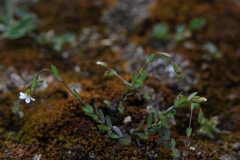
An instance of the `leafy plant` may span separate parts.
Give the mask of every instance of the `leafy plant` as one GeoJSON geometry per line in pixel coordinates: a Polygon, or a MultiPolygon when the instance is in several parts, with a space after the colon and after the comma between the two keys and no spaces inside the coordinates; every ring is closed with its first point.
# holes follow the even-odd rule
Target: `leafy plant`
{"type": "Polygon", "coordinates": [[[45,33],[41,33],[40,35],[34,34],[32,32],[31,37],[33,37],[39,44],[44,45],[48,45],[52,46],[52,48],[56,51],[60,51],[65,44],[72,45],[76,44],[76,36],[75,34],[71,32],[67,32],[63,34],[57,34],[55,35],[54,31],[51,30],[45,33]]]}
{"type": "Polygon", "coordinates": [[[169,32],[168,26],[167,25],[163,23],[159,23],[154,26],[153,31],[153,37],[159,39],[171,39],[176,41],[179,42],[190,36],[191,36],[192,31],[197,30],[203,27],[206,23],[206,22],[203,18],[199,17],[194,17],[196,18],[191,19],[188,25],[187,25],[184,23],[180,24],[175,27],[175,32],[172,36],[169,32]]]}
{"type": "Polygon", "coordinates": [[[18,1],[4,0],[4,7],[0,7],[3,8],[3,12],[0,15],[0,40],[3,39],[17,39],[22,37],[26,35],[35,29],[35,25],[34,22],[36,18],[35,14],[32,13],[18,6],[18,1]]]}
{"type": "MultiPolygon", "coordinates": [[[[191,124],[192,118],[192,114],[193,110],[197,108],[200,110],[199,115],[199,122],[203,124],[204,120],[203,114],[199,104],[206,101],[207,99],[203,97],[197,96],[197,92],[192,93],[188,96],[184,96],[181,92],[174,101],[174,105],[170,107],[164,112],[160,112],[159,106],[154,103],[151,98],[146,92],[141,90],[143,84],[148,75],[145,70],[156,58],[156,54],[151,54],[147,60],[146,64],[137,72],[133,72],[131,78],[131,83],[125,80],[118,74],[116,70],[109,68],[105,62],[97,62],[97,64],[107,69],[104,75],[107,76],[115,76],[119,78],[126,86],[121,97],[116,102],[119,112],[124,115],[124,103],[129,97],[136,93],[141,93],[147,102],[152,105],[152,112],[149,113],[146,124],[145,124],[143,119],[136,129],[135,127],[129,131],[130,135],[123,132],[122,128],[114,125],[111,120],[110,116],[104,114],[102,110],[97,108],[96,104],[91,105],[83,102],[79,94],[75,89],[71,90],[65,83],[59,74],[57,68],[53,65],[51,65],[51,69],[44,69],[39,72],[34,78],[31,84],[27,88],[27,93],[19,93],[21,94],[20,98],[25,100],[28,103],[35,100],[31,96],[34,89],[37,84],[42,82],[43,80],[38,78],[40,73],[46,71],[51,72],[56,79],[61,82],[76,99],[82,104],[82,108],[86,115],[90,116],[92,118],[98,123],[97,127],[101,130],[106,132],[110,138],[118,140],[120,144],[125,146],[135,144],[141,148],[142,144],[141,146],[139,139],[147,140],[150,134],[158,134],[159,136],[158,145],[163,144],[167,148],[172,149],[172,156],[175,158],[183,157],[187,160],[188,153],[188,149],[191,143],[190,138],[192,131],[191,124]],[[177,113],[177,110],[188,106],[191,106],[191,111],[188,128],[186,130],[186,139],[184,143],[185,148],[181,151],[176,148],[176,140],[173,138],[171,138],[171,131],[172,121],[174,117],[177,113]]],[[[174,63],[171,59],[171,55],[167,53],[160,53],[159,51],[160,56],[165,59],[171,62],[173,68],[177,75],[180,80],[181,78],[181,70],[178,65],[174,63]]],[[[106,103],[104,104],[110,105],[110,103],[106,103]]]]}
{"type": "Polygon", "coordinates": [[[208,42],[204,44],[203,47],[203,48],[206,52],[206,53],[202,55],[202,59],[211,60],[214,58],[215,59],[223,58],[222,57],[222,53],[218,51],[217,46],[210,42],[208,42]]]}

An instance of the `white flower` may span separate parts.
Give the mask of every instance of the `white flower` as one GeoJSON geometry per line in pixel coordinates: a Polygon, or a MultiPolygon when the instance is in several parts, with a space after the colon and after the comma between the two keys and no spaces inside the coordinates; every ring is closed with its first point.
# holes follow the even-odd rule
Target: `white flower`
{"type": "Polygon", "coordinates": [[[30,103],[31,99],[33,101],[35,101],[35,99],[31,97],[32,96],[26,93],[20,92],[20,94],[19,98],[21,99],[25,99],[26,104],[27,103],[30,103]]]}
{"type": "Polygon", "coordinates": [[[203,102],[207,101],[207,99],[203,97],[200,97],[198,100],[198,102],[203,102]]]}
{"type": "Polygon", "coordinates": [[[124,123],[127,123],[132,121],[131,118],[131,116],[128,116],[124,118],[124,123]]]}
{"type": "Polygon", "coordinates": [[[104,62],[101,62],[99,61],[95,63],[98,65],[102,65],[100,66],[106,67],[108,65],[104,62]]]}

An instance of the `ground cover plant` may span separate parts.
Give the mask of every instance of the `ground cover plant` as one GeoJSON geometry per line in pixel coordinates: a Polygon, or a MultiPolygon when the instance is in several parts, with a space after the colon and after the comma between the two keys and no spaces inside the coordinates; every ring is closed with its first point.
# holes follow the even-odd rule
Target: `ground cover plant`
{"type": "Polygon", "coordinates": [[[145,0],[101,0],[97,1],[79,0],[68,1],[62,0],[16,0],[12,1],[4,0],[0,2],[0,153],[0,159],[122,159],[220,159],[236,159],[240,158],[239,119],[239,97],[240,93],[239,82],[239,16],[239,3],[234,0],[193,1],[145,0]],[[205,103],[199,102],[208,99],[205,103]]]}

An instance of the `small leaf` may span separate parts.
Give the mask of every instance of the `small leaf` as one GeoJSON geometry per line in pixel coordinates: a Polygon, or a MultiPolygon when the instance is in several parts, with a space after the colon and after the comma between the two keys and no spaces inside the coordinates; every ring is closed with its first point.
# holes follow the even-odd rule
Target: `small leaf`
{"type": "MultiPolygon", "coordinates": [[[[97,122],[102,124],[102,122],[97,115],[93,114],[96,115],[91,117],[97,122]]],[[[87,112],[86,114],[88,115],[87,112]]]]}
{"type": "Polygon", "coordinates": [[[172,154],[174,158],[178,158],[180,155],[179,151],[175,148],[173,149],[172,150],[172,154]]]}
{"type": "Polygon", "coordinates": [[[97,127],[102,130],[105,131],[110,131],[112,129],[110,127],[102,125],[98,125],[97,127]]]}
{"type": "Polygon", "coordinates": [[[174,138],[171,139],[171,144],[172,148],[175,148],[176,142],[174,138]]]}
{"type": "Polygon", "coordinates": [[[107,106],[105,107],[110,108],[111,106],[111,102],[107,100],[103,100],[103,103],[107,106]]]}
{"type": "Polygon", "coordinates": [[[187,136],[190,137],[192,132],[192,128],[187,128],[186,133],[187,136]]]}
{"type": "Polygon", "coordinates": [[[38,76],[35,76],[32,82],[31,89],[32,91],[34,89],[36,85],[38,80],[38,76]]]}
{"type": "Polygon", "coordinates": [[[199,107],[199,104],[198,103],[191,103],[191,110],[192,112],[195,108],[199,107]]]}
{"type": "Polygon", "coordinates": [[[161,54],[162,58],[167,59],[165,60],[170,60],[171,56],[171,55],[167,53],[163,53],[157,52],[161,54]]]}
{"type": "Polygon", "coordinates": [[[156,126],[152,126],[154,127],[148,130],[148,134],[150,134],[155,133],[159,131],[161,127],[161,125],[154,125],[156,126]]]}
{"type": "Polygon", "coordinates": [[[111,129],[112,127],[112,123],[110,118],[107,114],[106,119],[107,124],[111,129]]]}
{"type": "Polygon", "coordinates": [[[74,95],[79,99],[80,97],[77,91],[73,88],[74,95]]]}
{"type": "Polygon", "coordinates": [[[148,139],[148,136],[145,134],[140,132],[136,134],[138,135],[138,136],[143,139],[148,139]]]}
{"type": "Polygon", "coordinates": [[[168,127],[165,131],[165,132],[162,138],[165,140],[169,140],[170,138],[170,129],[168,127]]]}
{"type": "Polygon", "coordinates": [[[121,145],[127,146],[131,144],[131,140],[130,139],[122,138],[118,140],[121,145]]]}
{"type": "Polygon", "coordinates": [[[149,129],[152,125],[152,113],[149,113],[148,117],[147,126],[149,129]]]}
{"type": "Polygon", "coordinates": [[[108,134],[108,136],[114,139],[118,139],[121,138],[121,137],[111,131],[109,131],[108,134]]]}
{"type": "Polygon", "coordinates": [[[101,109],[99,109],[99,116],[102,122],[105,123],[105,118],[103,113],[101,109]]]}
{"type": "Polygon", "coordinates": [[[181,70],[179,66],[173,62],[171,63],[174,70],[176,74],[180,75],[181,74],[181,70]]]}
{"type": "Polygon", "coordinates": [[[114,126],[112,127],[115,132],[121,137],[123,137],[123,135],[121,131],[117,126],[114,126]]]}
{"type": "Polygon", "coordinates": [[[190,22],[189,28],[192,30],[201,29],[199,28],[203,27],[206,23],[205,19],[204,19],[200,17],[196,17],[198,18],[193,18],[190,22]]]}
{"type": "Polygon", "coordinates": [[[143,81],[147,78],[147,73],[146,72],[142,72],[139,78],[142,82],[143,81]]]}
{"type": "Polygon", "coordinates": [[[153,36],[154,38],[163,39],[167,39],[168,37],[168,26],[165,24],[159,23],[155,25],[153,29],[153,36]]]}
{"type": "Polygon", "coordinates": [[[52,64],[51,65],[51,69],[54,74],[58,74],[58,71],[56,67],[52,64]]]}
{"type": "Polygon", "coordinates": [[[143,96],[145,99],[145,100],[149,101],[150,100],[150,96],[145,92],[144,91],[143,96]]]}
{"type": "Polygon", "coordinates": [[[123,134],[123,137],[126,139],[131,139],[131,137],[129,135],[125,134],[123,134]]]}
{"type": "Polygon", "coordinates": [[[114,73],[113,75],[113,73],[109,71],[105,71],[104,76],[107,77],[111,77],[115,75],[114,73]]]}
{"type": "Polygon", "coordinates": [[[144,124],[144,120],[142,120],[139,125],[137,129],[139,132],[141,130],[144,124]]]}
{"type": "Polygon", "coordinates": [[[53,74],[54,78],[58,80],[58,81],[62,81],[62,78],[57,74],[53,74]]]}
{"type": "Polygon", "coordinates": [[[155,54],[151,54],[149,58],[148,59],[149,64],[150,63],[154,61],[155,58],[155,54]]]}
{"type": "Polygon", "coordinates": [[[170,149],[171,149],[171,144],[166,141],[164,141],[163,144],[165,148],[170,149]]]}
{"type": "Polygon", "coordinates": [[[132,83],[135,83],[137,79],[137,74],[138,73],[134,72],[132,74],[132,80],[131,78],[132,83]]]}
{"type": "Polygon", "coordinates": [[[85,112],[89,113],[93,113],[93,107],[89,105],[85,105],[87,106],[83,106],[82,108],[84,111],[85,112]]]}
{"type": "Polygon", "coordinates": [[[195,93],[191,93],[188,97],[187,99],[188,101],[192,99],[197,93],[198,92],[193,92],[195,93]]]}
{"type": "Polygon", "coordinates": [[[97,106],[94,102],[94,108],[96,115],[98,115],[99,117],[99,113],[97,107],[97,106]]]}

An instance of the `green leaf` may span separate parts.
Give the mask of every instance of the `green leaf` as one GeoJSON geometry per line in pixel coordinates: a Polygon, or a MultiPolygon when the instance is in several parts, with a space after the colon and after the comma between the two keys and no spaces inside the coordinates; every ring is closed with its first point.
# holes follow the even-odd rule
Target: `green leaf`
{"type": "Polygon", "coordinates": [[[139,131],[143,128],[144,122],[144,120],[142,120],[139,125],[137,129],[139,131]]]}
{"type": "Polygon", "coordinates": [[[199,107],[199,104],[198,103],[191,103],[191,110],[192,112],[195,108],[199,107]]]}
{"type": "Polygon", "coordinates": [[[143,81],[147,78],[147,73],[146,72],[142,72],[139,78],[142,82],[143,81]]]}
{"type": "Polygon", "coordinates": [[[149,113],[148,117],[147,126],[149,129],[152,125],[152,113],[149,113]]]}
{"type": "Polygon", "coordinates": [[[161,54],[162,58],[167,59],[165,60],[170,60],[171,56],[171,55],[167,53],[163,53],[157,52],[161,54]]]}
{"type": "Polygon", "coordinates": [[[123,134],[123,136],[125,139],[129,139],[130,141],[131,137],[129,135],[125,134],[123,134]]]}
{"type": "Polygon", "coordinates": [[[136,134],[138,135],[138,136],[143,139],[148,139],[148,136],[145,134],[140,132],[136,134]]]}
{"type": "Polygon", "coordinates": [[[97,127],[102,130],[105,131],[110,131],[112,129],[110,127],[102,125],[98,125],[97,127]]]}
{"type": "Polygon", "coordinates": [[[170,129],[168,127],[165,131],[165,132],[162,138],[165,140],[169,140],[170,138],[170,129]]]}
{"type": "Polygon", "coordinates": [[[118,139],[121,138],[121,137],[111,131],[109,131],[108,134],[108,136],[114,139],[118,139]]]}
{"type": "Polygon", "coordinates": [[[173,149],[172,150],[172,154],[174,158],[178,158],[180,155],[179,151],[175,148],[173,149]]]}
{"type": "Polygon", "coordinates": [[[35,76],[32,82],[31,86],[31,90],[33,90],[34,89],[36,85],[38,80],[38,76],[35,76]]]}
{"type": "Polygon", "coordinates": [[[105,123],[105,118],[103,113],[101,109],[99,109],[99,116],[102,122],[105,123]]]}
{"type": "Polygon", "coordinates": [[[138,73],[134,72],[132,74],[132,80],[131,78],[132,83],[136,83],[135,82],[137,79],[137,74],[138,73]]]}
{"type": "Polygon", "coordinates": [[[121,145],[127,146],[131,144],[131,140],[130,139],[122,138],[118,140],[121,145]]]}
{"type": "Polygon", "coordinates": [[[113,127],[114,132],[118,134],[120,137],[123,137],[123,135],[121,131],[117,126],[113,126],[112,129],[113,127]]]}
{"type": "Polygon", "coordinates": [[[52,64],[51,65],[51,69],[54,74],[58,74],[58,71],[56,67],[52,64]]]}
{"type": "Polygon", "coordinates": [[[19,38],[23,36],[34,29],[35,27],[33,22],[35,18],[36,17],[32,14],[28,15],[27,15],[24,17],[17,23],[12,27],[7,29],[5,33],[4,31],[4,37],[7,38],[11,39],[15,39],[19,38]]]}
{"type": "Polygon", "coordinates": [[[150,134],[155,133],[159,131],[161,127],[161,125],[154,125],[156,126],[152,126],[154,127],[148,130],[148,134],[150,134]]]}
{"type": "Polygon", "coordinates": [[[85,105],[87,106],[83,106],[82,109],[85,111],[83,112],[89,113],[93,113],[93,107],[89,105],[85,105]]]}
{"type": "Polygon", "coordinates": [[[180,96],[180,97],[175,99],[174,104],[176,107],[180,108],[187,107],[185,106],[189,105],[190,102],[186,100],[188,99],[184,96],[180,96]]]}
{"type": "Polygon", "coordinates": [[[145,92],[144,91],[143,96],[145,99],[145,100],[149,101],[151,99],[149,95],[145,92]]]}
{"type": "Polygon", "coordinates": [[[190,137],[192,132],[192,128],[187,128],[186,133],[187,136],[190,137]]]}
{"type": "Polygon", "coordinates": [[[110,118],[107,114],[106,118],[106,122],[109,127],[112,128],[112,123],[110,118]]]}
{"type": "Polygon", "coordinates": [[[62,81],[62,78],[57,74],[53,74],[54,78],[58,80],[58,81],[62,81]]]}
{"type": "Polygon", "coordinates": [[[94,102],[94,108],[96,115],[100,116],[99,115],[99,113],[96,105],[94,102]]]}
{"type": "Polygon", "coordinates": [[[170,149],[171,149],[171,144],[166,141],[164,141],[163,144],[165,148],[170,149]]]}
{"type": "Polygon", "coordinates": [[[174,138],[172,138],[171,141],[171,147],[174,148],[175,148],[176,142],[174,138]]]}
{"type": "Polygon", "coordinates": [[[149,63],[153,62],[155,58],[155,54],[151,54],[149,58],[148,59],[148,63],[149,63]]]}
{"type": "Polygon", "coordinates": [[[74,95],[79,99],[80,97],[77,91],[73,88],[74,95]]]}
{"type": "MultiPolygon", "coordinates": [[[[95,116],[91,116],[95,121],[102,124],[102,122],[97,115],[96,115],[92,113],[91,114],[95,116]]],[[[91,113],[86,113],[88,115],[91,113]]]]}
{"type": "Polygon", "coordinates": [[[188,101],[192,99],[197,93],[198,92],[193,92],[195,93],[191,93],[188,97],[187,99],[188,101]]]}
{"type": "Polygon", "coordinates": [[[168,26],[165,24],[159,23],[155,25],[153,29],[153,37],[159,39],[167,39],[168,37],[168,26]]]}
{"type": "Polygon", "coordinates": [[[176,74],[180,75],[181,74],[181,70],[179,66],[173,62],[171,63],[174,70],[176,74]]]}
{"type": "Polygon", "coordinates": [[[196,30],[202,28],[206,23],[205,19],[204,19],[200,17],[196,17],[198,18],[194,18],[190,21],[189,28],[192,30],[196,30]]]}

